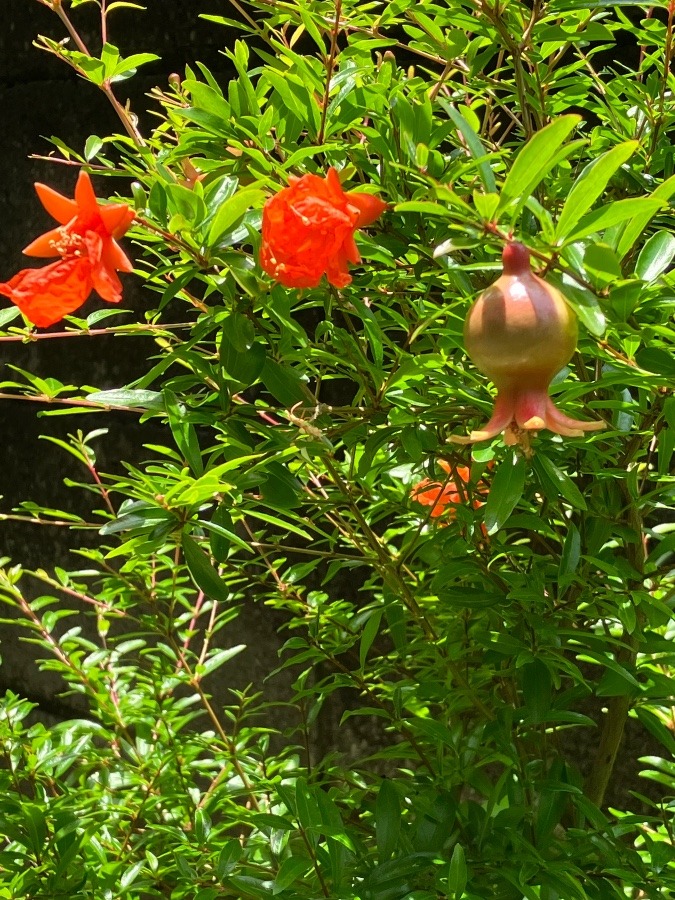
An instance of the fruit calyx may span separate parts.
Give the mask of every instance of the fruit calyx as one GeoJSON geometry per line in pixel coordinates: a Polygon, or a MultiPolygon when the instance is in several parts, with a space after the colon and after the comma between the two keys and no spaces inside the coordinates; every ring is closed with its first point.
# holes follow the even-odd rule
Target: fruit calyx
{"type": "Polygon", "coordinates": [[[577,344],[577,316],[557,289],[532,272],[529,251],[522,243],[512,242],[505,245],[503,252],[503,270],[501,276],[479,296],[470,309],[465,322],[464,336],[467,353],[478,369],[489,377],[498,389],[492,416],[485,426],[466,437],[451,436],[451,442],[466,444],[489,439],[503,432],[506,445],[520,444],[528,453],[530,434],[545,428],[563,436],[580,437],[587,431],[603,429],[606,423],[600,421],[584,421],[571,418],[559,411],[547,393],[553,378],[571,359],[577,344]]]}

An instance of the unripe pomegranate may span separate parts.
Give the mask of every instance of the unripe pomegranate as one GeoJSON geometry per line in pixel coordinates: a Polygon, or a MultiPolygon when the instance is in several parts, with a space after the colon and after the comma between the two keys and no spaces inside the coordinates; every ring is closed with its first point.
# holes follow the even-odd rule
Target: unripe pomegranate
{"type": "Polygon", "coordinates": [[[568,363],[576,347],[578,331],[576,315],[558,290],[531,272],[529,249],[519,243],[508,243],[503,250],[503,274],[480,295],[469,311],[464,328],[466,350],[477,368],[490,378],[497,389],[493,415],[484,428],[465,437],[450,437],[453,442],[467,443],[489,439],[504,431],[504,443],[529,446],[527,433],[545,428],[566,436],[582,436],[584,432],[605,427],[604,421],[586,422],[570,418],[559,411],[548,395],[548,388],[553,377],[568,363]]]}

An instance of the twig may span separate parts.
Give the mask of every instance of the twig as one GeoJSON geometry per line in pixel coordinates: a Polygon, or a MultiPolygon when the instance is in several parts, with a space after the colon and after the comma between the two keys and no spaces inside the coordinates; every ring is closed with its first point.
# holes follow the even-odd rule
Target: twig
{"type": "Polygon", "coordinates": [[[331,81],[337,54],[337,41],[340,28],[340,18],[342,7],[342,0],[335,0],[335,20],[331,35],[331,43],[330,50],[326,65],[326,81],[323,100],[320,125],[317,137],[317,144],[323,144],[329,102],[331,81]]]}

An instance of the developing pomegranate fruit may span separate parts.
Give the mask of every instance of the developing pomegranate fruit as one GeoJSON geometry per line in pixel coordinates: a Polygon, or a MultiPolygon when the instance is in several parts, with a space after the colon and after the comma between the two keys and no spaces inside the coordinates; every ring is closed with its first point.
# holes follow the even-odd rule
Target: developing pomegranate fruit
{"type": "Polygon", "coordinates": [[[531,271],[529,250],[521,243],[509,243],[503,248],[503,274],[480,295],[469,311],[464,328],[465,348],[477,368],[491,379],[498,391],[492,415],[485,427],[465,437],[451,436],[450,441],[463,444],[490,439],[503,431],[506,445],[520,444],[525,450],[529,449],[529,434],[545,428],[565,436],[578,437],[585,432],[606,427],[603,421],[580,421],[564,415],[547,395],[552,378],[568,363],[576,347],[578,332],[576,315],[560,292],[531,271]]]}

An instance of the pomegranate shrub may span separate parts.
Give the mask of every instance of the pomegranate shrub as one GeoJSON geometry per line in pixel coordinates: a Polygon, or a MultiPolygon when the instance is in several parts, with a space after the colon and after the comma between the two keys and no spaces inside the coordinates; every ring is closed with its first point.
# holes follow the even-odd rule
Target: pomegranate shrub
{"type": "Polygon", "coordinates": [[[130,52],[128,21],[144,21],[134,4],[25,0],[52,12],[52,28],[36,44],[80,77],[82,96],[114,109],[120,131],[70,148],[67,134],[41,148],[40,198],[59,226],[22,242],[52,261],[0,273],[0,339],[8,350],[30,341],[36,366],[5,369],[2,400],[39,403],[46,442],[24,449],[62,478],[65,455],[82,470],[72,507],[61,511],[50,496],[30,497],[1,513],[6,534],[18,522],[82,545],[68,568],[55,563],[45,539],[41,566],[5,558],[0,574],[5,692],[0,705],[0,898],[374,900],[607,900],[672,897],[675,890],[673,684],[675,365],[673,358],[672,110],[673,4],[395,0],[387,3],[242,0],[204,14],[224,43],[221,71],[190,59],[149,93],[150,117],[128,100],[126,81],[158,54],[130,52]],[[69,354],[106,336],[147,364],[132,384],[73,385],[50,372],[44,347],[69,354]],[[136,455],[104,471],[96,457],[134,419],[145,438],[136,455]],[[12,659],[67,699],[60,710],[13,675],[12,659]],[[54,432],[55,414],[75,416],[69,441],[54,432]]]}

